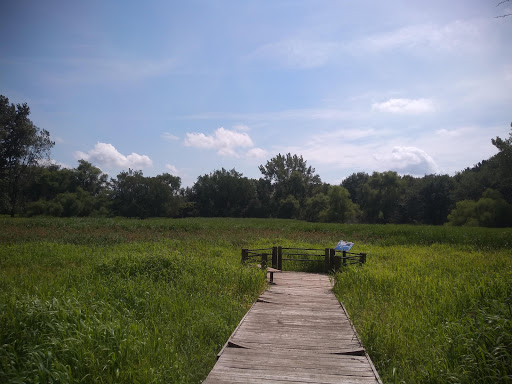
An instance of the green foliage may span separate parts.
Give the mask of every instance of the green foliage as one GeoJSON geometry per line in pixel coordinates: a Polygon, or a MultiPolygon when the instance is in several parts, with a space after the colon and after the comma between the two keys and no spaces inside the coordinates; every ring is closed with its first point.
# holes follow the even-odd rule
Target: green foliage
{"type": "MultiPolygon", "coordinates": [[[[263,287],[264,275],[257,269],[240,267],[240,247],[266,248],[277,244],[287,247],[322,248],[334,246],[340,238],[356,242],[353,251],[368,253],[366,266],[346,269],[335,276],[335,291],[347,307],[365,345],[385,382],[394,382],[393,368],[397,382],[433,383],[456,382],[497,382],[510,373],[510,297],[512,229],[429,226],[310,223],[295,220],[187,218],[183,219],[60,218],[0,218],[0,382],[170,382],[197,383],[204,379],[216,360],[216,354],[263,287]]],[[[315,268],[297,262],[288,268],[315,268]]]]}
{"type": "Polygon", "coordinates": [[[298,200],[292,195],[288,195],[287,197],[279,201],[278,213],[278,217],[287,219],[294,218],[298,218],[300,211],[300,204],[298,200]]]}
{"type": "Polygon", "coordinates": [[[234,169],[228,171],[223,168],[207,175],[199,176],[192,189],[191,198],[195,203],[200,215],[206,217],[242,217],[247,215],[249,210],[257,211],[258,204],[255,184],[250,180],[234,169]]]}
{"type": "Polygon", "coordinates": [[[304,210],[304,214],[303,216],[305,220],[312,222],[325,221],[323,216],[320,214],[325,211],[326,211],[329,205],[329,197],[322,193],[318,193],[309,198],[306,201],[304,210]]]}
{"type": "Polygon", "coordinates": [[[367,182],[362,186],[361,195],[361,206],[365,219],[371,223],[389,223],[394,221],[398,213],[399,202],[402,195],[402,181],[396,172],[387,171],[382,173],[374,172],[367,182]]]}
{"type": "Polygon", "coordinates": [[[321,184],[320,177],[315,174],[315,169],[307,165],[307,161],[301,156],[288,154],[284,155],[279,154],[267,162],[266,165],[260,165],[259,168],[265,179],[272,183],[273,190],[272,195],[273,200],[281,205],[281,201],[287,200],[289,196],[293,196],[298,201],[300,205],[304,204],[306,199],[311,196],[315,187],[321,184]]]}
{"type": "Polygon", "coordinates": [[[503,227],[512,225],[512,205],[507,203],[499,192],[491,189],[487,189],[478,201],[466,200],[457,202],[455,209],[448,215],[448,224],[458,226],[472,226],[495,227],[503,227]]]}
{"type": "Polygon", "coordinates": [[[216,354],[263,287],[264,277],[260,270],[240,267],[238,249],[230,249],[220,240],[212,238],[208,241],[184,242],[172,240],[147,243],[143,242],[104,247],[70,245],[47,242],[25,243],[3,246],[0,251],[0,382],[82,382],[86,383],[111,382],[197,383],[204,379],[215,362],[216,354]]]}
{"type": "Polygon", "coordinates": [[[30,113],[30,109],[27,104],[10,104],[7,97],[0,95],[0,202],[0,208],[5,212],[9,212],[12,218],[17,210],[19,204],[25,200],[24,192],[30,178],[31,171],[41,160],[48,159],[50,151],[55,143],[51,141],[49,132],[36,127],[28,117],[30,113]]]}
{"type": "Polygon", "coordinates": [[[178,194],[181,183],[181,178],[166,173],[152,177],[144,177],[142,171],[134,171],[130,169],[128,172],[121,172],[116,179],[112,179],[112,203],[114,212],[118,215],[129,217],[137,217],[141,218],[154,217],[168,217],[179,216],[180,201],[178,194]]]}
{"type": "Polygon", "coordinates": [[[426,246],[365,247],[369,254],[367,264],[361,268],[352,268],[336,275],[334,291],[347,308],[362,340],[384,382],[431,383],[487,383],[508,382],[512,374],[512,313],[510,307],[512,272],[512,254],[509,248],[498,251],[485,252],[478,248],[470,250],[447,244],[426,246]]]}

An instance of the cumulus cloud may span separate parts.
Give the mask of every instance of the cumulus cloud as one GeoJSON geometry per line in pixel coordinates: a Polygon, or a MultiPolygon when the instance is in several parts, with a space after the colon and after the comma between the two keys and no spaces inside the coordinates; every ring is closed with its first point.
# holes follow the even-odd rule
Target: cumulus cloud
{"type": "Polygon", "coordinates": [[[111,144],[98,142],[94,147],[86,153],[79,151],[75,153],[75,159],[83,159],[106,168],[126,168],[139,169],[151,166],[153,161],[146,155],[140,155],[136,153],[132,153],[126,156],[117,151],[117,149],[111,144]]]}
{"type": "Polygon", "coordinates": [[[161,134],[161,138],[168,141],[174,141],[179,140],[179,137],[168,132],[164,132],[161,134]]]}
{"type": "Polygon", "coordinates": [[[423,98],[419,99],[409,99],[398,98],[394,99],[390,99],[384,102],[380,103],[375,103],[372,105],[372,109],[381,112],[387,112],[397,114],[420,114],[432,112],[435,108],[434,104],[432,100],[423,98]]]}
{"type": "Polygon", "coordinates": [[[248,148],[254,146],[253,142],[248,134],[244,132],[240,132],[233,130],[228,130],[220,126],[212,135],[207,135],[203,133],[187,133],[184,142],[185,146],[207,149],[215,149],[219,155],[237,157],[238,155],[235,149],[242,148],[248,148]]]}
{"type": "Polygon", "coordinates": [[[259,148],[252,148],[247,152],[247,156],[248,158],[257,159],[263,159],[268,157],[268,153],[266,150],[259,148]]]}
{"type": "Polygon", "coordinates": [[[426,174],[430,174],[439,172],[439,168],[438,166],[431,156],[421,149],[414,147],[405,147],[397,146],[392,149],[391,154],[377,154],[373,156],[384,168],[388,169],[395,170],[401,173],[410,174],[416,176],[422,176],[426,174]]]}
{"type": "Polygon", "coordinates": [[[169,172],[171,174],[175,176],[179,176],[181,173],[175,166],[170,164],[166,164],[165,167],[169,172]]]}

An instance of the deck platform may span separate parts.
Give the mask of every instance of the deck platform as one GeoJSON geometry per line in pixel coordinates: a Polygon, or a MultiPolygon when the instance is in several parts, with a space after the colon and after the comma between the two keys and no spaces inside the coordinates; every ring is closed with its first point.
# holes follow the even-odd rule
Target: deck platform
{"type": "Polygon", "coordinates": [[[206,384],[235,383],[322,383],[377,384],[381,383],[379,376],[361,343],[349,319],[344,307],[340,304],[331,290],[331,283],[327,275],[293,272],[282,272],[274,275],[274,283],[259,298],[239,324],[220,353],[216,364],[204,382],[206,384]]]}

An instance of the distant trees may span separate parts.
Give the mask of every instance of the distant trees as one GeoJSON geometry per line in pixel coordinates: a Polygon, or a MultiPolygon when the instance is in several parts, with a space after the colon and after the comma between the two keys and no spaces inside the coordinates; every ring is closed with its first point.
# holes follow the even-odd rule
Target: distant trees
{"type": "Polygon", "coordinates": [[[272,187],[271,196],[273,204],[273,212],[278,212],[278,216],[284,218],[290,218],[299,217],[301,209],[304,205],[307,198],[312,196],[314,188],[322,183],[319,175],[315,175],[315,169],[308,165],[302,156],[288,154],[284,155],[279,154],[270,160],[264,165],[260,165],[259,169],[265,180],[269,181],[272,187]]]}
{"type": "Polygon", "coordinates": [[[28,117],[31,112],[27,104],[10,104],[6,97],[0,95],[0,213],[67,217],[78,216],[174,217],[204,216],[209,217],[275,217],[323,222],[405,223],[439,225],[474,225],[492,227],[512,226],[512,130],[506,140],[499,137],[490,140],[499,152],[494,156],[454,175],[426,175],[420,178],[399,175],[394,171],[368,173],[360,172],[351,174],[339,185],[325,184],[303,157],[295,154],[277,155],[258,167],[263,177],[251,180],[235,169],[227,170],[223,168],[198,177],[191,187],[181,188],[181,179],[168,173],[147,177],[139,170],[122,171],[114,178],[109,179],[101,170],[85,160],[79,160],[76,169],[67,169],[41,160],[48,159],[53,144],[48,131],[37,128],[28,117]]]}
{"type": "Polygon", "coordinates": [[[191,191],[191,199],[195,204],[200,216],[213,217],[241,217],[252,216],[260,208],[257,197],[257,191],[255,182],[245,177],[234,169],[228,171],[223,168],[206,175],[199,176],[191,191]]]}
{"type": "Polygon", "coordinates": [[[0,95],[0,201],[3,211],[8,211],[12,218],[15,214],[19,203],[24,197],[24,192],[29,180],[30,173],[39,162],[44,159],[49,159],[49,153],[55,143],[51,141],[49,132],[36,127],[28,117],[30,113],[30,109],[27,104],[10,104],[7,97],[0,95]]]}
{"type": "Polygon", "coordinates": [[[512,225],[512,205],[507,202],[499,192],[491,189],[487,189],[478,201],[468,200],[463,200],[456,203],[456,207],[448,216],[448,224],[456,226],[472,226],[495,227],[504,227],[512,225]]]}
{"type": "Polygon", "coordinates": [[[179,192],[181,184],[181,178],[166,173],[152,177],[144,177],[142,171],[134,171],[130,169],[128,172],[122,171],[116,178],[111,180],[112,189],[111,193],[112,205],[112,211],[117,215],[129,217],[147,218],[148,217],[175,217],[179,215],[180,203],[179,192]]]}

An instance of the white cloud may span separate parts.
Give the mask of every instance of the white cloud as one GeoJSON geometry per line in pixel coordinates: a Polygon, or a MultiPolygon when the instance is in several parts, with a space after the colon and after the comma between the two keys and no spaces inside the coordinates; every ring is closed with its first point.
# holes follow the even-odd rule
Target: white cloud
{"type": "Polygon", "coordinates": [[[438,166],[431,156],[421,149],[414,147],[405,147],[397,146],[392,149],[391,154],[375,154],[374,157],[381,165],[385,169],[389,169],[416,176],[422,176],[426,174],[430,174],[439,172],[439,168],[438,166]]]}
{"type": "Polygon", "coordinates": [[[429,99],[411,99],[393,98],[381,103],[374,103],[371,109],[382,112],[387,112],[397,114],[419,114],[428,113],[434,111],[435,107],[433,101],[429,99]]]}
{"type": "Polygon", "coordinates": [[[179,140],[179,137],[175,135],[168,132],[164,132],[161,134],[161,138],[168,141],[174,141],[179,140]]]}
{"type": "Polygon", "coordinates": [[[171,174],[175,176],[179,176],[181,173],[175,166],[170,164],[166,164],[165,167],[171,174]]]}
{"type": "Polygon", "coordinates": [[[431,48],[437,50],[452,51],[457,54],[457,49],[474,49],[476,41],[482,41],[481,23],[476,21],[462,21],[458,20],[444,25],[425,24],[408,26],[386,33],[381,33],[353,43],[352,48],[372,50],[376,51],[391,50],[398,48],[402,48],[411,49],[418,48],[423,51],[426,48],[431,48]]]}
{"type": "Polygon", "coordinates": [[[83,159],[95,164],[108,168],[126,168],[139,169],[151,166],[153,161],[146,155],[140,155],[136,153],[132,153],[126,156],[117,151],[117,149],[111,144],[98,142],[94,147],[86,153],[79,151],[75,152],[75,159],[83,159]]]}
{"type": "Polygon", "coordinates": [[[268,157],[268,153],[266,150],[259,148],[252,148],[247,152],[247,156],[248,158],[259,159],[263,159],[268,157]]]}
{"type": "Polygon", "coordinates": [[[215,131],[213,135],[207,135],[203,133],[187,133],[184,142],[185,146],[208,149],[216,149],[219,155],[237,157],[238,155],[236,151],[237,148],[244,148],[253,147],[253,142],[248,134],[244,132],[239,132],[232,130],[228,130],[222,127],[220,127],[215,131]]]}

